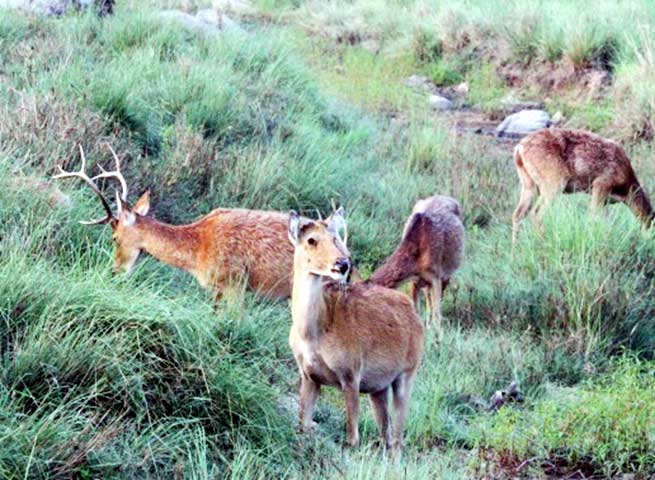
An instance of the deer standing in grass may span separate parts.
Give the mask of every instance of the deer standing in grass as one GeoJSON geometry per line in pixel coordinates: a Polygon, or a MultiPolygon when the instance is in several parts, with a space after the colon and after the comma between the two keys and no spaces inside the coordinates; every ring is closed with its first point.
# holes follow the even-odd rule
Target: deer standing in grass
{"type": "Polygon", "coordinates": [[[113,240],[115,244],[114,270],[130,273],[141,252],[145,251],[161,261],[186,271],[195,277],[202,286],[214,290],[218,302],[225,290],[245,280],[247,288],[273,298],[290,298],[293,261],[293,247],[289,245],[287,235],[288,215],[276,212],[240,209],[219,208],[193,223],[185,225],[169,225],[147,216],[150,206],[148,190],[131,207],[127,201],[128,190],[126,181],[120,171],[120,161],[112,149],[116,165],[116,171],[104,171],[91,179],[85,174],[85,154],[80,146],[82,165],[78,172],[67,172],[60,168],[61,173],[53,178],[79,178],[98,196],[106,213],[105,217],[84,224],[109,224],[113,231],[113,240]],[[95,182],[98,178],[112,178],[117,180],[121,186],[122,193],[117,195],[118,210],[116,216],[95,182]]]}
{"type": "Polygon", "coordinates": [[[375,418],[385,445],[397,453],[402,447],[403,432],[414,379],[423,345],[423,331],[421,323],[408,297],[400,292],[369,283],[344,284],[351,266],[348,251],[338,232],[345,223],[342,207],[326,221],[314,221],[300,218],[293,210],[289,217],[289,238],[295,248],[292,302],[292,324],[289,336],[289,342],[300,371],[300,423],[303,430],[311,428],[313,411],[321,385],[337,387],[344,392],[347,420],[347,443],[352,446],[358,444],[359,393],[368,393],[375,418]],[[390,426],[388,407],[390,394],[393,394],[394,418],[390,426]]]}
{"type": "Polygon", "coordinates": [[[537,197],[541,197],[535,213],[539,222],[545,209],[559,193],[591,192],[591,207],[596,208],[608,202],[624,202],[643,223],[650,225],[654,218],[653,208],[638,180],[624,149],[617,143],[586,131],[556,129],[552,128],[538,131],[525,137],[514,149],[514,160],[521,187],[520,199],[513,216],[513,244],[517,239],[519,223],[531,210],[537,197]]]}
{"type": "Polygon", "coordinates": [[[395,288],[406,281],[411,281],[411,291],[415,306],[418,306],[418,299],[420,292],[424,292],[430,322],[435,325],[438,338],[441,338],[441,297],[453,274],[461,263],[464,249],[465,233],[462,221],[461,207],[457,201],[450,197],[437,195],[418,201],[405,225],[401,242],[389,259],[373,273],[370,282],[389,288],[395,288]]]}

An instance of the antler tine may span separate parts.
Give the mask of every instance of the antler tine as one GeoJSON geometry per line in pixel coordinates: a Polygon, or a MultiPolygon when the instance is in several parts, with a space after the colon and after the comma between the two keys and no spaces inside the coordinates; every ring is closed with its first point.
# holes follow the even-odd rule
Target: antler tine
{"type": "Polygon", "coordinates": [[[121,185],[122,191],[121,199],[125,202],[127,202],[128,189],[127,184],[125,179],[120,171],[120,160],[119,158],[109,143],[106,143],[114,158],[116,167],[116,171],[106,171],[103,167],[99,165],[99,167],[102,173],[93,177],[93,180],[100,178],[116,178],[121,185]]]}
{"type": "Polygon", "coordinates": [[[79,178],[87,184],[99,198],[107,215],[103,218],[91,221],[80,221],[80,223],[88,225],[106,223],[110,221],[114,218],[112,211],[109,204],[97,186],[90,177],[89,178],[85,172],[86,160],[82,146],[80,144],[79,146],[81,157],[81,167],[79,171],[71,172],[65,171],[59,164],[58,167],[61,173],[53,176],[54,179],[72,178],[75,177],[79,178]]]}

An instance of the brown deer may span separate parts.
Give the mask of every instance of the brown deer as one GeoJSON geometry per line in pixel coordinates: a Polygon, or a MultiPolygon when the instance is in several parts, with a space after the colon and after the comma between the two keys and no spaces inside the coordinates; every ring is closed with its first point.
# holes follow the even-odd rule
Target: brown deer
{"type": "Polygon", "coordinates": [[[530,212],[538,196],[540,196],[540,203],[535,212],[539,222],[544,211],[556,195],[562,193],[591,192],[591,208],[596,208],[608,202],[624,202],[643,223],[650,225],[654,218],[653,209],[647,195],[638,181],[629,159],[621,146],[613,141],[585,131],[550,128],[538,131],[525,137],[514,149],[514,160],[521,187],[520,199],[513,216],[513,243],[516,243],[520,221],[530,212]]]}
{"type": "Polygon", "coordinates": [[[288,339],[300,371],[300,425],[304,431],[312,426],[312,414],[321,386],[327,385],[339,388],[344,392],[347,420],[347,443],[353,447],[359,442],[358,424],[359,404],[359,392],[368,394],[384,444],[397,453],[402,447],[403,432],[413,383],[423,345],[423,330],[419,319],[408,297],[400,292],[369,283],[345,284],[350,266],[349,251],[337,231],[345,224],[342,207],[326,221],[314,221],[300,218],[293,210],[289,217],[289,238],[295,247],[292,304],[292,325],[288,339]],[[388,402],[393,392],[394,419],[392,427],[389,421],[388,402]]]}
{"type": "Polygon", "coordinates": [[[77,177],[86,183],[99,198],[106,212],[105,217],[84,224],[109,224],[113,231],[113,240],[115,244],[114,270],[130,273],[141,252],[145,251],[161,261],[186,271],[195,277],[201,285],[213,289],[217,302],[226,289],[245,280],[247,288],[273,298],[290,298],[293,261],[293,248],[287,240],[288,215],[276,212],[240,209],[219,208],[193,223],[185,225],[171,225],[158,221],[147,215],[150,207],[149,191],[146,191],[132,207],[127,202],[128,187],[120,169],[120,161],[112,149],[116,165],[116,171],[105,171],[90,179],[85,172],[86,159],[80,146],[82,165],[78,172],[66,172],[59,166],[61,173],[53,177],[58,179],[77,177]],[[122,195],[117,195],[118,210],[116,216],[95,182],[99,178],[114,178],[121,184],[122,195]]]}
{"type": "Polygon", "coordinates": [[[418,201],[405,225],[401,242],[389,259],[373,273],[370,282],[389,288],[395,288],[404,282],[411,281],[411,290],[414,303],[417,307],[419,292],[424,291],[430,323],[435,324],[437,336],[441,338],[441,297],[452,276],[462,261],[465,239],[465,233],[462,221],[462,215],[459,203],[451,197],[437,195],[418,201]]]}

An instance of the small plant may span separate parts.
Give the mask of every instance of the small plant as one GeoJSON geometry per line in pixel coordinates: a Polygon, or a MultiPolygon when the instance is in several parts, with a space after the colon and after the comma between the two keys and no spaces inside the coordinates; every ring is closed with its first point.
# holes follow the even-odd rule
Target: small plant
{"type": "Polygon", "coordinates": [[[524,16],[521,18],[513,19],[510,25],[503,29],[503,33],[509,44],[513,57],[517,59],[521,64],[527,65],[536,57],[539,50],[540,42],[541,25],[535,17],[531,16],[524,16]]]}
{"type": "Polygon", "coordinates": [[[432,69],[431,78],[434,83],[439,86],[449,86],[459,84],[463,79],[463,75],[458,70],[454,62],[450,62],[442,60],[437,62],[432,69]]]}
{"type": "Polygon", "coordinates": [[[591,21],[582,17],[566,34],[563,53],[576,70],[593,67],[611,71],[614,67],[614,63],[618,55],[619,46],[619,42],[616,36],[606,25],[591,21]]]}
{"type": "Polygon", "coordinates": [[[425,29],[420,29],[415,31],[412,38],[413,50],[416,59],[421,63],[425,64],[437,62],[441,59],[443,52],[443,43],[434,33],[425,29]]]}

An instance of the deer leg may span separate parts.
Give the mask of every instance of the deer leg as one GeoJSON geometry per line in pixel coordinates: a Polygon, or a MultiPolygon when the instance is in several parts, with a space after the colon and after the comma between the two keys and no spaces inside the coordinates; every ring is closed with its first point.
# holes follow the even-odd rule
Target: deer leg
{"type": "Polygon", "coordinates": [[[395,454],[399,454],[402,449],[403,441],[404,428],[408,411],[412,390],[412,384],[415,371],[401,373],[392,383],[393,395],[393,401],[394,413],[392,433],[392,449],[395,454]]]}
{"type": "Polygon", "coordinates": [[[450,279],[448,278],[441,280],[442,289],[442,293],[445,292],[446,289],[450,282],[450,279]]]}
{"type": "Polygon", "coordinates": [[[391,448],[391,431],[389,423],[389,417],[388,404],[390,387],[380,391],[370,394],[369,399],[381,437],[384,448],[391,448]]]}
{"type": "Polygon", "coordinates": [[[216,313],[219,309],[219,304],[222,299],[224,295],[224,292],[222,288],[216,287],[215,286],[214,295],[214,301],[213,308],[216,313]]]}
{"type": "Polygon", "coordinates": [[[426,326],[430,326],[433,321],[433,305],[434,301],[432,293],[432,282],[424,282],[422,287],[423,295],[425,299],[425,311],[427,315],[426,326]]]}
{"type": "Polygon", "coordinates": [[[607,184],[606,180],[602,178],[598,178],[592,183],[591,206],[591,210],[596,211],[607,203],[608,198],[611,191],[611,186],[607,184]]]}
{"type": "Polygon", "coordinates": [[[301,431],[310,431],[312,428],[312,418],[314,409],[320,390],[320,385],[312,380],[305,374],[301,372],[300,397],[300,423],[301,431]]]}
{"type": "Polygon", "coordinates": [[[441,309],[442,283],[440,279],[436,279],[436,280],[432,282],[430,289],[432,298],[431,313],[432,321],[436,331],[438,341],[441,341],[442,337],[442,329],[441,325],[442,321],[441,309]]]}
{"type": "Polygon", "coordinates": [[[564,184],[562,181],[551,184],[546,183],[541,189],[539,203],[534,211],[535,219],[539,228],[543,228],[543,216],[556,196],[564,191],[564,184]]]}
{"type": "Polygon", "coordinates": [[[343,384],[343,389],[346,407],[347,425],[347,444],[352,447],[357,446],[359,442],[358,420],[359,414],[359,382],[355,380],[343,384]]]}
{"type": "Polygon", "coordinates": [[[415,310],[418,312],[418,303],[419,291],[420,289],[418,284],[419,280],[415,280],[417,281],[412,281],[410,284],[410,292],[412,300],[413,301],[415,310]]]}
{"type": "Polygon", "coordinates": [[[538,193],[536,185],[523,166],[517,165],[517,171],[519,176],[521,188],[520,198],[517,206],[513,214],[513,222],[512,241],[515,245],[518,235],[519,224],[531,210],[533,206],[538,193]]]}

